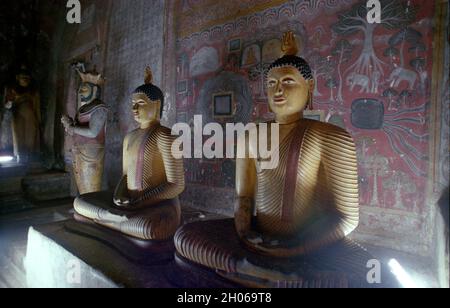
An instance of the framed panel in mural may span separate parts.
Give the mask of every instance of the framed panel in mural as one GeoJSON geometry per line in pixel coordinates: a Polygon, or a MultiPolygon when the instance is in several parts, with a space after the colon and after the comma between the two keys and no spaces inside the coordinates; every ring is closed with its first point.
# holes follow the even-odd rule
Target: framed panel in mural
{"type": "Polygon", "coordinates": [[[213,95],[213,115],[215,118],[226,117],[232,117],[234,114],[234,94],[231,92],[228,92],[224,93],[218,93],[213,95]]]}
{"type": "Polygon", "coordinates": [[[351,112],[351,119],[353,126],[360,129],[377,130],[383,128],[384,118],[384,106],[382,102],[376,99],[357,99],[352,103],[351,112]]]}
{"type": "Polygon", "coordinates": [[[241,39],[234,39],[229,41],[229,52],[233,52],[240,51],[241,49],[241,39]]]}
{"type": "Polygon", "coordinates": [[[182,80],[184,81],[179,81],[177,85],[177,93],[180,94],[187,92],[187,80],[182,80]]]}
{"type": "Polygon", "coordinates": [[[325,122],[325,111],[321,110],[306,110],[303,112],[304,118],[318,121],[325,122]]]}

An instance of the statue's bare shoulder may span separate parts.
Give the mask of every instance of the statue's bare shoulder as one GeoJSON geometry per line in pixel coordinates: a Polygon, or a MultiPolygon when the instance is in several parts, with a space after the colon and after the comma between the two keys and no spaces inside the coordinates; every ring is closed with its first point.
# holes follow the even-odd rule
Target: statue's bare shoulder
{"type": "Polygon", "coordinates": [[[160,125],[154,130],[153,135],[155,139],[156,137],[157,144],[160,150],[166,152],[172,151],[171,150],[172,145],[176,138],[176,136],[172,135],[171,131],[172,130],[164,126],[160,125]]]}
{"type": "Polygon", "coordinates": [[[309,120],[308,131],[311,133],[317,134],[320,138],[319,139],[324,143],[330,143],[337,144],[341,145],[343,150],[346,149],[351,149],[355,150],[354,142],[352,137],[349,132],[342,128],[329,123],[317,121],[309,120]]]}
{"type": "Polygon", "coordinates": [[[155,134],[157,135],[158,141],[171,141],[175,140],[175,136],[172,135],[172,130],[162,125],[159,125],[155,130],[155,134]]]}

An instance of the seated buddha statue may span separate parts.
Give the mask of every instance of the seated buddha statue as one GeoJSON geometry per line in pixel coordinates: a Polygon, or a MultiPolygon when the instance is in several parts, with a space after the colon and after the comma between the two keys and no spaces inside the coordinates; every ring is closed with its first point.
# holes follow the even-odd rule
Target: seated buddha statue
{"type": "Polygon", "coordinates": [[[180,224],[181,212],[178,197],[185,189],[183,161],[172,156],[171,149],[174,138],[171,134],[171,130],[160,125],[160,118],[162,114],[164,98],[163,92],[156,86],[152,84],[152,73],[147,67],[145,84],[137,88],[132,95],[131,105],[135,119],[139,124],[139,128],[126,135],[123,145],[123,176],[116,188],[114,193],[102,192],[91,193],[82,195],[75,200],[74,207],[78,218],[88,219],[96,223],[137,239],[151,241],[160,241],[171,240],[180,224]]]}
{"type": "MultiPolygon", "coordinates": [[[[236,194],[234,219],[187,224],[178,230],[175,236],[175,244],[177,251],[177,261],[181,268],[196,268],[207,278],[209,273],[247,287],[310,286],[344,286],[364,284],[367,272],[366,263],[373,258],[359,246],[346,238],[359,224],[359,199],[356,149],[352,138],[345,130],[333,125],[303,118],[303,112],[312,102],[314,81],[310,67],[304,59],[296,56],[297,46],[293,32],[287,32],[283,39],[284,56],[277,60],[269,67],[267,77],[267,91],[270,108],[275,115],[274,124],[279,124],[279,164],[272,169],[261,169],[261,155],[247,142],[246,158],[237,158],[236,169],[236,194]],[[355,267],[359,270],[356,281],[351,278],[355,273],[355,267]]],[[[270,125],[268,130],[257,129],[257,134],[265,133],[270,141],[270,125]]]]}

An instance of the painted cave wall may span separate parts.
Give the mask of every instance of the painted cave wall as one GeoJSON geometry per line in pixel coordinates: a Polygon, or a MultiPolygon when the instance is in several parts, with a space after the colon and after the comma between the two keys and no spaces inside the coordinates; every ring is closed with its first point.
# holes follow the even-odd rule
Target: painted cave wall
{"type": "MultiPolygon", "coordinates": [[[[176,77],[175,81],[177,121],[192,124],[193,115],[202,115],[204,124],[210,122],[237,122],[264,121],[271,118],[265,93],[264,73],[268,65],[279,56],[280,39],[284,31],[294,30],[300,43],[301,55],[311,64],[316,80],[314,103],[315,109],[323,111],[327,121],[346,128],[354,138],[358,149],[362,214],[356,238],[389,247],[426,255],[430,247],[434,213],[432,201],[448,180],[448,151],[430,156],[430,149],[443,144],[444,149],[448,148],[448,131],[440,136],[434,136],[434,123],[442,119],[431,119],[433,112],[432,95],[434,2],[422,0],[404,1],[381,1],[383,6],[382,24],[369,25],[365,19],[365,1],[346,0],[336,1],[273,1],[232,0],[228,1],[196,0],[177,1],[176,23],[169,39],[176,40],[176,77]],[[227,117],[214,117],[213,96],[222,93],[233,93],[234,113],[227,117]]],[[[231,160],[193,160],[186,160],[186,178],[188,187],[182,198],[185,204],[230,215],[233,209],[235,161],[231,160]]],[[[448,127],[448,105],[446,105],[446,122],[441,128],[448,127]]]]}
{"type": "MultiPolygon", "coordinates": [[[[107,130],[107,147],[104,188],[114,188],[120,175],[122,159],[122,141],[126,133],[135,127],[129,104],[130,94],[143,80],[143,70],[149,63],[154,71],[156,85],[161,85],[166,97],[164,124],[170,127],[176,122],[192,123],[193,115],[203,115],[203,124],[210,123],[265,121],[272,117],[268,109],[263,76],[268,65],[279,56],[280,37],[286,30],[294,30],[300,43],[301,55],[309,61],[316,76],[315,109],[323,112],[326,121],[345,127],[355,139],[358,149],[361,195],[361,224],[354,236],[358,240],[428,256],[432,243],[435,215],[434,202],[448,181],[448,92],[436,94],[432,78],[436,64],[433,46],[435,23],[435,2],[422,0],[401,1],[382,1],[385,11],[381,25],[368,25],[362,13],[366,1],[346,0],[289,1],[271,0],[155,0],[83,0],[83,23],[79,26],[62,23],[55,42],[57,59],[55,120],[63,113],[75,114],[76,91],[79,81],[70,64],[77,61],[84,61],[88,68],[103,73],[107,80],[103,90],[103,99],[110,108],[107,130]],[[232,94],[233,115],[214,117],[213,96],[222,94],[232,94]]],[[[185,159],[187,189],[181,198],[184,205],[229,215],[233,213],[235,165],[234,160],[185,159]]],[[[55,121],[55,141],[66,140],[60,147],[68,170],[71,170],[71,139],[62,137],[62,128],[55,121]]]]}
{"type": "Polygon", "coordinates": [[[24,65],[30,70],[35,88],[40,92],[42,121],[41,126],[42,133],[41,144],[41,149],[44,155],[44,164],[48,167],[54,166],[54,109],[56,104],[54,98],[54,85],[51,81],[56,74],[54,74],[54,62],[52,56],[58,54],[53,43],[61,10],[59,5],[55,5],[55,0],[41,1],[18,0],[14,1],[1,1],[0,6],[0,89],[0,145],[0,150],[11,153],[13,146],[11,125],[12,117],[11,111],[4,109],[3,104],[4,87],[15,83],[15,76],[19,68],[24,65]]]}
{"type": "Polygon", "coordinates": [[[108,80],[105,87],[104,101],[112,108],[108,124],[108,140],[106,146],[107,150],[105,160],[108,161],[107,173],[107,183],[109,187],[114,187],[121,176],[122,156],[122,143],[126,133],[137,127],[137,123],[133,120],[131,105],[131,94],[136,88],[144,83],[144,69],[149,64],[154,74],[154,81],[155,85],[161,85],[163,50],[164,20],[164,0],[151,1],[141,0],[113,0],[109,30],[105,75],[108,80]]]}
{"type": "MultiPolygon", "coordinates": [[[[146,66],[150,65],[154,74],[154,83],[160,85],[162,81],[162,63],[164,43],[164,0],[86,0],[82,2],[82,23],[78,25],[65,25],[61,44],[65,48],[60,52],[59,71],[60,98],[63,102],[63,108],[57,113],[62,114],[67,113],[74,118],[76,111],[77,90],[80,81],[71,64],[80,61],[85,63],[88,71],[95,70],[104,75],[106,81],[103,87],[102,99],[108,106],[110,110],[107,126],[107,136],[104,179],[104,188],[114,188],[121,176],[122,152],[122,143],[126,133],[137,127],[132,115],[130,101],[132,91],[144,82],[144,71],[146,66]]],[[[63,150],[67,171],[72,171],[71,138],[65,138],[63,150]]],[[[63,133],[60,126],[59,134],[63,133]]],[[[73,187],[74,195],[77,189],[73,187]]]]}

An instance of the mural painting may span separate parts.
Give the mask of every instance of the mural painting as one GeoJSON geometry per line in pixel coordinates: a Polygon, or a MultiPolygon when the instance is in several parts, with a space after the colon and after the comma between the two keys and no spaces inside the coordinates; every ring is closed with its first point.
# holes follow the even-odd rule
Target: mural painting
{"type": "MultiPolygon", "coordinates": [[[[434,3],[426,0],[396,1],[382,0],[383,13],[381,24],[369,24],[366,19],[366,1],[292,1],[218,23],[194,33],[185,33],[190,21],[185,18],[180,22],[177,46],[179,63],[189,66],[189,76],[180,76],[178,82],[187,78],[188,90],[177,95],[177,112],[186,113],[189,119],[195,114],[203,114],[204,118],[210,120],[213,106],[212,95],[219,92],[233,92],[236,106],[235,116],[226,120],[230,122],[267,121],[271,118],[265,95],[265,72],[268,65],[278,56],[279,38],[283,32],[289,29],[294,31],[300,43],[300,55],[310,63],[316,83],[314,102],[314,107],[324,113],[327,121],[345,128],[352,133],[358,145],[361,180],[361,204],[368,208],[406,211],[417,216],[416,232],[425,232],[422,216],[425,211],[425,197],[428,162],[429,133],[427,122],[427,112],[430,99],[430,80],[432,65],[432,19],[434,15],[434,3]],[[201,62],[210,69],[199,70],[196,55],[205,49],[217,51],[201,62]],[[221,64],[216,67],[210,63],[221,64]]],[[[187,170],[187,174],[196,173],[195,179],[197,184],[208,184],[213,180],[219,186],[233,188],[233,181],[211,179],[219,177],[223,162],[211,162],[207,165],[196,166],[197,170],[187,170]],[[206,168],[214,170],[212,177],[196,174],[206,168]]],[[[208,1],[185,1],[184,10],[190,13],[190,5],[208,4],[208,1]]],[[[370,227],[371,221],[379,218],[374,217],[363,220],[362,224],[370,227]]],[[[201,28],[201,22],[195,21],[196,28],[201,28]]],[[[183,66],[177,70],[187,71],[183,66]]]]}

